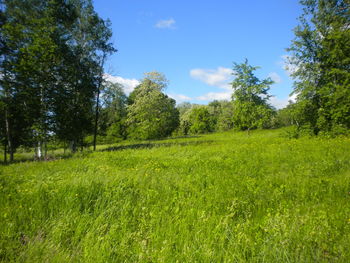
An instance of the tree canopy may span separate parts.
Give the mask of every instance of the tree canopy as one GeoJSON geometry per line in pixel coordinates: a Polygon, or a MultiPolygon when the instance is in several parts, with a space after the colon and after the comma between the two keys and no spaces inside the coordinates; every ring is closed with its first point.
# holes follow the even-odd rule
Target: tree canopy
{"type": "Polygon", "coordinates": [[[246,58],[245,62],[240,64],[234,63],[233,69],[235,77],[234,81],[232,83],[233,92],[232,96],[233,102],[233,121],[235,128],[242,130],[248,130],[256,128],[262,128],[267,127],[268,123],[273,112],[273,108],[269,105],[268,100],[271,97],[268,92],[273,81],[269,78],[261,80],[254,75],[254,71],[260,67],[254,67],[248,64],[248,60],[246,58]]]}
{"type": "Polygon", "coordinates": [[[320,131],[329,131],[336,127],[350,128],[350,43],[350,18],[349,1],[343,0],[302,0],[301,3],[304,7],[302,16],[300,18],[300,23],[295,29],[295,38],[288,50],[291,54],[289,62],[295,70],[292,75],[295,79],[294,93],[297,94],[297,100],[305,118],[303,118],[303,124],[308,124],[316,135],[320,131]]]}
{"type": "Polygon", "coordinates": [[[141,83],[133,92],[129,97],[129,103],[127,117],[128,131],[129,137],[140,139],[149,139],[162,138],[170,135],[177,128],[179,121],[179,113],[175,106],[177,102],[161,92],[165,87],[166,82],[163,74],[153,72],[151,73],[147,73],[141,83]],[[152,77],[156,75],[156,79],[152,77]]]}

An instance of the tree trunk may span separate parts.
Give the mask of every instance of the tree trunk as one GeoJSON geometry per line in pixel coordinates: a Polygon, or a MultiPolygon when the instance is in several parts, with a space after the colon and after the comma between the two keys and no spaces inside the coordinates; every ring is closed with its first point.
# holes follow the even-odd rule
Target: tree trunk
{"type": "Polygon", "coordinates": [[[10,155],[10,162],[13,162],[14,158],[14,151],[12,142],[11,133],[11,129],[8,118],[8,113],[6,108],[5,111],[5,118],[6,132],[8,148],[10,155]]]}
{"type": "Polygon", "coordinates": [[[84,139],[81,139],[80,145],[80,149],[82,153],[84,149],[84,139]]]}
{"type": "Polygon", "coordinates": [[[97,129],[99,114],[99,104],[100,88],[100,83],[98,88],[96,101],[95,116],[95,121],[94,132],[93,147],[94,152],[96,149],[97,133],[97,129]]]}
{"type": "Polygon", "coordinates": [[[14,153],[13,148],[11,148],[10,153],[10,162],[13,162],[14,160],[14,153]]]}
{"type": "Polygon", "coordinates": [[[42,143],[39,139],[36,149],[36,155],[37,159],[41,160],[42,158],[42,143]]]}
{"type": "Polygon", "coordinates": [[[72,153],[75,153],[76,151],[76,141],[74,140],[73,139],[70,143],[70,148],[72,153]]]}
{"type": "Polygon", "coordinates": [[[7,161],[7,142],[5,142],[4,147],[4,162],[6,165],[7,161]]]}
{"type": "Polygon", "coordinates": [[[47,160],[47,142],[45,139],[44,146],[44,159],[47,160]]]}
{"type": "Polygon", "coordinates": [[[95,120],[94,133],[93,146],[93,150],[96,151],[97,133],[97,129],[99,114],[99,99],[100,95],[101,87],[103,80],[103,68],[107,55],[108,54],[104,53],[101,60],[101,73],[98,84],[97,89],[96,105],[95,112],[95,120]]]}

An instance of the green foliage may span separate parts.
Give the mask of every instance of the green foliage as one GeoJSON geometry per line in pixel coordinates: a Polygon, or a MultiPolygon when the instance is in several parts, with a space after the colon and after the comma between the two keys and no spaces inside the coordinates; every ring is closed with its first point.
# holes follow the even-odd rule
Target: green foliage
{"type": "Polygon", "coordinates": [[[232,129],[234,125],[233,122],[233,104],[232,102],[224,101],[220,101],[219,111],[218,112],[215,117],[216,117],[216,131],[226,131],[232,129]]]}
{"type": "Polygon", "coordinates": [[[199,105],[187,103],[178,104],[177,108],[180,113],[180,124],[176,132],[177,135],[182,135],[206,133],[216,131],[224,131],[229,130],[233,128],[233,107],[232,102],[224,101],[214,101],[206,105],[199,105]]]}
{"type": "Polygon", "coordinates": [[[92,124],[94,100],[102,70],[101,61],[108,54],[115,51],[109,41],[111,35],[110,24],[97,16],[90,0],[79,0],[67,1],[57,0],[47,1],[31,0],[25,1],[17,0],[5,1],[1,5],[1,55],[0,66],[2,74],[0,85],[2,89],[1,95],[5,106],[6,132],[9,149],[12,153],[19,145],[44,144],[53,133],[60,139],[66,141],[72,141],[74,145],[82,142],[84,137],[92,131],[92,124]]]}
{"type": "Polygon", "coordinates": [[[142,82],[139,87],[136,88],[130,96],[133,99],[129,100],[130,104],[127,109],[127,119],[126,123],[128,127],[127,129],[128,137],[136,139],[154,139],[168,137],[178,127],[179,121],[179,113],[175,106],[175,101],[160,91],[164,88],[163,84],[159,84],[159,82],[154,82],[150,79],[146,77],[142,82]]]}
{"type": "Polygon", "coordinates": [[[156,71],[151,71],[153,72],[148,72],[144,74],[144,78],[141,80],[141,84],[139,85],[129,94],[128,99],[128,105],[130,105],[134,103],[136,98],[144,91],[146,90],[150,91],[154,90],[158,90],[159,92],[163,92],[167,86],[169,81],[166,78],[164,74],[156,71]]]}
{"type": "Polygon", "coordinates": [[[253,102],[248,102],[250,101],[245,102],[235,101],[234,103],[233,110],[234,114],[233,119],[235,129],[243,130],[247,130],[259,128],[268,128],[273,114],[273,110],[265,105],[257,105],[253,102]]]}
{"type": "Polygon", "coordinates": [[[201,134],[210,132],[214,130],[214,124],[212,116],[209,112],[206,106],[199,106],[198,107],[194,107],[190,112],[189,117],[190,126],[189,131],[191,134],[201,134]]]}
{"type": "Polygon", "coordinates": [[[327,132],[340,125],[350,129],[350,92],[349,88],[350,82],[350,72],[349,68],[350,62],[350,41],[349,18],[350,20],[349,2],[345,0],[305,0],[300,3],[304,5],[304,11],[300,19],[300,24],[295,30],[295,39],[289,49],[291,56],[290,62],[295,69],[293,76],[295,79],[295,93],[298,94],[298,103],[300,102],[310,114],[305,118],[304,123],[310,125],[316,134],[320,131],[327,132]]]}
{"type": "Polygon", "coordinates": [[[113,137],[115,139],[126,138],[126,124],[125,124],[127,112],[126,108],[127,102],[127,97],[124,92],[123,88],[120,84],[116,84],[109,82],[105,82],[103,87],[102,100],[102,108],[100,114],[99,123],[99,134],[103,135],[107,135],[109,141],[113,141],[113,137]]]}
{"type": "Polygon", "coordinates": [[[269,78],[260,81],[254,74],[254,71],[259,68],[248,65],[248,59],[243,63],[239,64],[235,63],[233,68],[235,77],[236,77],[232,83],[232,87],[234,91],[232,95],[233,103],[233,121],[235,129],[244,130],[248,130],[258,128],[268,128],[274,110],[267,102],[270,96],[268,94],[269,86],[274,82],[269,78]]]}
{"type": "Polygon", "coordinates": [[[249,137],[244,133],[229,132],[205,135],[196,138],[174,139],[134,144],[124,142],[120,150],[77,155],[70,159],[47,162],[27,162],[0,167],[0,260],[4,262],[172,262],[176,261],[183,262],[347,262],[350,257],[350,209],[349,205],[350,165],[350,138],[329,139],[318,137],[291,140],[279,137],[280,130],[265,131],[253,131],[249,137]]]}
{"type": "Polygon", "coordinates": [[[183,115],[187,112],[193,107],[193,106],[194,105],[188,102],[182,102],[184,103],[180,103],[178,106],[177,104],[177,108],[181,117],[183,115]]]}

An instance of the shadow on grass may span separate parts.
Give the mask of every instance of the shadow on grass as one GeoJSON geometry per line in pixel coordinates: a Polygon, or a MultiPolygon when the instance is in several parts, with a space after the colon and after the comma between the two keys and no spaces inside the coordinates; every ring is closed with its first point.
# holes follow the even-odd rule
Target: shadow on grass
{"type": "MultiPolygon", "coordinates": [[[[2,160],[0,160],[0,166],[4,166],[18,163],[37,162],[43,162],[59,160],[68,159],[74,156],[74,154],[72,153],[67,153],[65,154],[56,154],[58,155],[49,154],[47,158],[45,159],[37,159],[33,157],[25,157],[15,158],[15,160],[11,162],[9,161],[6,162],[6,163],[2,160]]],[[[75,153],[77,154],[81,154],[80,151],[79,153],[75,153]]]]}
{"type": "Polygon", "coordinates": [[[184,142],[164,143],[153,143],[155,142],[143,143],[133,144],[127,145],[115,146],[100,150],[101,152],[118,151],[132,149],[149,149],[158,147],[162,147],[181,146],[187,146],[192,145],[192,146],[205,144],[209,144],[215,142],[212,140],[205,140],[201,141],[184,142]]]}
{"type": "MultiPolygon", "coordinates": [[[[132,149],[149,149],[159,147],[183,146],[193,146],[206,144],[210,144],[214,142],[213,140],[205,140],[201,141],[177,142],[152,142],[152,141],[144,143],[138,143],[126,145],[114,146],[103,149],[98,150],[95,152],[105,152],[118,151],[132,149]]],[[[11,162],[4,163],[3,160],[0,160],[0,166],[4,166],[17,163],[32,162],[40,162],[53,161],[65,159],[69,159],[73,157],[86,156],[94,152],[91,150],[86,150],[82,152],[61,154],[53,155],[54,154],[49,155],[47,159],[35,159],[32,157],[20,157],[11,162]]],[[[192,137],[187,136],[185,137],[184,136],[180,137],[171,138],[171,139],[186,138],[198,138],[201,136],[190,136],[192,137]]]]}

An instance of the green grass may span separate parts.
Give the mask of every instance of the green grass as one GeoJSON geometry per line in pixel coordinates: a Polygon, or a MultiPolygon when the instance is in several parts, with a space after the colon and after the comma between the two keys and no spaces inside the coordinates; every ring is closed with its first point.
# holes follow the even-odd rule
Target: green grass
{"type": "Polygon", "coordinates": [[[349,262],[350,256],[350,138],[322,139],[318,138],[291,140],[282,138],[279,130],[271,131],[257,131],[248,136],[244,133],[227,132],[207,135],[197,138],[172,139],[132,146],[126,144],[109,152],[100,152],[77,155],[70,159],[47,162],[27,162],[0,167],[0,260],[6,262],[233,262],[349,262]]]}

